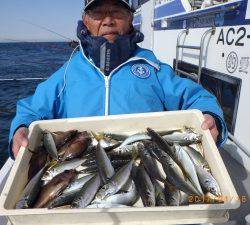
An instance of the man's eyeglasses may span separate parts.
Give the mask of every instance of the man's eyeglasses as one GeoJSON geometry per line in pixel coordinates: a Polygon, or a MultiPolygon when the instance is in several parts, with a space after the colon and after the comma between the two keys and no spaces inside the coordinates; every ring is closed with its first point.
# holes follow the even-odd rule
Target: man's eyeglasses
{"type": "Polygon", "coordinates": [[[85,13],[90,17],[95,20],[101,20],[105,18],[107,16],[109,16],[113,18],[119,19],[123,19],[127,18],[130,14],[131,13],[127,10],[121,7],[117,7],[115,8],[111,7],[113,8],[108,10],[102,10],[104,9],[97,8],[90,10],[89,10],[85,13]]]}

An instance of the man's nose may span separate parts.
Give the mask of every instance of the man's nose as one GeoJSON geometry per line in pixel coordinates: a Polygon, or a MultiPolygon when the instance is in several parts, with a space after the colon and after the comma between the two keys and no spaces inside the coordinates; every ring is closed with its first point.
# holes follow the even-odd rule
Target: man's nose
{"type": "Polygon", "coordinates": [[[103,19],[102,24],[103,22],[103,25],[109,26],[113,26],[115,23],[114,19],[111,15],[107,14],[106,15],[103,19]]]}

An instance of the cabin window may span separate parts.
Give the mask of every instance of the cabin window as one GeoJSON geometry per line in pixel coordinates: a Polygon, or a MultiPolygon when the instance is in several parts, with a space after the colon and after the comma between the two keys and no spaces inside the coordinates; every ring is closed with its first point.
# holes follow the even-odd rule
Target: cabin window
{"type": "MultiPolygon", "coordinates": [[[[222,73],[208,69],[202,67],[201,76],[201,82],[202,86],[217,97],[218,102],[222,108],[227,126],[229,132],[234,134],[236,120],[237,114],[240,95],[241,79],[222,73]]],[[[198,67],[195,65],[181,61],[178,62],[178,68],[186,72],[191,73],[197,73],[198,67]]],[[[187,76],[181,75],[182,78],[187,76]]],[[[174,67],[175,65],[175,59],[174,61],[174,67]]]]}

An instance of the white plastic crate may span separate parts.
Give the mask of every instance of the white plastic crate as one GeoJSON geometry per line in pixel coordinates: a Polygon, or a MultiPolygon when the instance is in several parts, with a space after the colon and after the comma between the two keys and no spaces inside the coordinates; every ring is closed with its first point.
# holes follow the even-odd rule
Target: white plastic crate
{"type": "Polygon", "coordinates": [[[205,131],[200,128],[203,120],[203,116],[201,112],[197,110],[188,110],[186,111],[177,111],[122,115],[118,115],[102,117],[93,117],[69,119],[38,121],[31,124],[29,131],[30,149],[34,149],[42,139],[41,131],[46,129],[50,131],[66,131],[71,129],[98,131],[128,133],[144,131],[148,127],[158,130],[165,130],[181,128],[185,125],[195,128],[195,130],[203,135],[202,141],[205,156],[211,168],[212,173],[219,184],[224,198],[226,201],[222,204],[201,204],[185,206],[157,207],[139,207],[121,208],[99,209],[57,209],[53,210],[43,209],[14,209],[15,204],[19,199],[23,189],[27,181],[28,165],[31,155],[31,153],[23,148],[21,148],[0,198],[0,214],[8,217],[9,221],[14,225],[56,225],[69,224],[73,225],[88,224],[117,224],[122,225],[135,224],[148,225],[153,223],[158,225],[165,224],[183,224],[224,222],[228,220],[228,210],[237,208],[240,206],[235,189],[229,176],[222,159],[209,131],[205,131]]]}

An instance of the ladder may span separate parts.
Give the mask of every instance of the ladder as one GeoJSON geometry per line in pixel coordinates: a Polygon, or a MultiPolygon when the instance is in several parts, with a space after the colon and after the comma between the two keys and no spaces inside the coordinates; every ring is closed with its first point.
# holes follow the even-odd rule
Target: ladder
{"type": "Polygon", "coordinates": [[[176,53],[176,61],[175,70],[177,74],[178,75],[182,74],[194,80],[198,83],[200,83],[201,73],[202,66],[202,62],[204,51],[204,43],[207,35],[209,34],[213,35],[215,33],[215,29],[214,27],[209,29],[204,32],[201,38],[200,44],[199,46],[183,45],[180,44],[180,41],[183,34],[188,35],[190,30],[186,29],[180,32],[177,38],[176,53]],[[197,73],[189,73],[178,68],[178,66],[180,59],[180,55],[179,53],[180,49],[191,49],[199,51],[199,60],[198,69],[197,73]]]}

